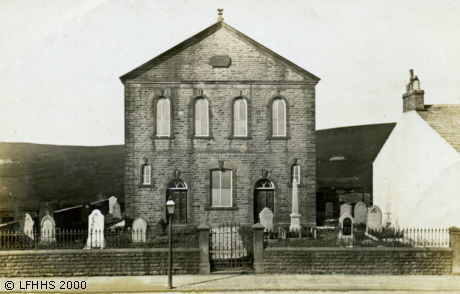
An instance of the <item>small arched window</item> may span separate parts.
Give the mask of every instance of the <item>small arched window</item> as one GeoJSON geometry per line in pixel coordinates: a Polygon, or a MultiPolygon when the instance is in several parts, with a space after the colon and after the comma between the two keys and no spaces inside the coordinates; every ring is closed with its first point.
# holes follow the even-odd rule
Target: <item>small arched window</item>
{"type": "Polygon", "coordinates": [[[141,168],[142,176],[142,185],[151,185],[151,166],[147,164],[143,164],[141,168]]]}
{"type": "Polygon", "coordinates": [[[248,121],[247,116],[247,103],[245,99],[237,99],[234,101],[233,108],[233,130],[234,134],[233,135],[237,137],[245,137],[248,135],[247,130],[248,121]]]}
{"type": "Polygon", "coordinates": [[[169,99],[165,98],[162,98],[157,101],[156,110],[156,135],[159,136],[170,136],[170,103],[169,99]]]}
{"type": "Polygon", "coordinates": [[[286,136],[286,102],[282,99],[281,98],[273,100],[272,105],[272,136],[276,137],[277,136],[286,136]]]}
{"type": "Polygon", "coordinates": [[[195,111],[195,136],[209,136],[209,117],[208,102],[205,98],[200,98],[195,101],[194,109],[195,111]]]}

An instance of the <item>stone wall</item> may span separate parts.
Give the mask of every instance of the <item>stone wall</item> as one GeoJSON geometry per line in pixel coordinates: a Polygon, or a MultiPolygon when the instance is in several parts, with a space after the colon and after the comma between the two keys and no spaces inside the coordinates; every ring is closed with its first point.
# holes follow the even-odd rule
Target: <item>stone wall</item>
{"type": "MultiPolygon", "coordinates": [[[[159,249],[115,249],[93,250],[70,249],[64,250],[39,250],[17,251],[0,251],[0,277],[32,277],[39,276],[43,277],[62,276],[109,276],[132,275],[162,275],[167,274],[168,268],[168,248],[163,248],[159,249]]],[[[199,266],[200,257],[199,249],[173,249],[173,274],[197,274],[199,266]]]]}
{"type": "Polygon", "coordinates": [[[452,248],[277,248],[276,247],[264,249],[265,273],[300,274],[357,274],[378,275],[382,274],[395,275],[448,275],[452,274],[452,248]]]}

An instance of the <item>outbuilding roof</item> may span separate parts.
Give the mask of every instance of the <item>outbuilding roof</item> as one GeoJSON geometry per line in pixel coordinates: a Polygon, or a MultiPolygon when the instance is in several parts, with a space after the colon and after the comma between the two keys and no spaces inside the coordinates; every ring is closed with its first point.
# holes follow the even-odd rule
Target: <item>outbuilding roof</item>
{"type": "Polygon", "coordinates": [[[417,113],[437,132],[458,152],[460,152],[460,104],[439,104],[437,105],[425,105],[425,110],[417,110],[417,113]]]}

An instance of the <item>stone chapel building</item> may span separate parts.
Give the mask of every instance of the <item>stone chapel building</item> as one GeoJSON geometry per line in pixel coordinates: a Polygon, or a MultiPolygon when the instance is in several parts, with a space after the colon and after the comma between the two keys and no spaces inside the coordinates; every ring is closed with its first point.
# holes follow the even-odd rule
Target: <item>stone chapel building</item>
{"type": "Polygon", "coordinates": [[[176,213],[172,223],[179,225],[207,223],[211,225],[229,221],[250,224],[259,222],[259,212],[266,206],[274,213],[274,225],[288,226],[290,222],[292,191],[292,182],[295,177],[298,181],[299,212],[302,226],[316,226],[315,149],[315,87],[320,79],[265,47],[223,22],[223,18],[219,16],[218,22],[119,78],[125,86],[125,208],[130,217],[143,217],[151,226],[162,219],[167,220],[165,204],[170,195],[176,203],[176,213]]]}

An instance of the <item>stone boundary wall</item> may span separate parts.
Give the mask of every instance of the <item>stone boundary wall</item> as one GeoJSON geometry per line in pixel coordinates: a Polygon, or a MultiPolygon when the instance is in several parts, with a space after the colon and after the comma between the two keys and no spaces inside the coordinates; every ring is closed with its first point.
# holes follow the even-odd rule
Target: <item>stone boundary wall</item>
{"type": "MultiPolygon", "coordinates": [[[[90,250],[76,249],[71,249],[12,251],[0,251],[0,277],[28,277],[77,276],[111,276],[134,275],[165,275],[168,271],[168,248],[137,248],[135,249],[94,249],[90,250]]],[[[200,254],[200,250],[198,249],[173,249],[173,274],[197,274],[199,270],[200,254]]]]}
{"type": "Polygon", "coordinates": [[[452,275],[452,248],[315,248],[289,247],[285,248],[277,247],[269,247],[264,250],[264,259],[265,273],[292,274],[355,274],[378,275],[382,274],[391,275],[452,275]]]}

